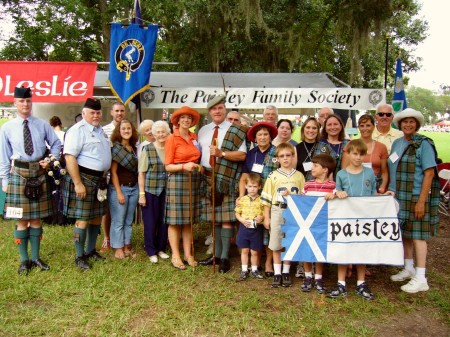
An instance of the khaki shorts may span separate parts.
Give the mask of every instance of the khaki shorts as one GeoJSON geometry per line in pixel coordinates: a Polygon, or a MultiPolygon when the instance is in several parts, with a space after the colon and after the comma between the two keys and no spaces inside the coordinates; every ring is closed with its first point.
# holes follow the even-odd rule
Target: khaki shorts
{"type": "Polygon", "coordinates": [[[283,209],[278,206],[272,205],[271,208],[270,234],[270,238],[268,247],[273,251],[277,251],[282,249],[282,243],[283,233],[281,230],[281,224],[284,224],[284,220],[282,214],[285,209],[283,209]]]}

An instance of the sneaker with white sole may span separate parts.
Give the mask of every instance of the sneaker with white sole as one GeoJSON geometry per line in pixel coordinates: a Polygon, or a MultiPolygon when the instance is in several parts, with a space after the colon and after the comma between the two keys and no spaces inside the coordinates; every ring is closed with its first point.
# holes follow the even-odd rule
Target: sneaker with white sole
{"type": "Polygon", "coordinates": [[[346,286],[345,286],[338,282],[334,288],[327,294],[327,297],[332,298],[346,297],[347,293],[347,291],[346,286]]]}
{"type": "Polygon", "coordinates": [[[149,257],[150,262],[153,263],[158,263],[158,259],[157,255],[153,255],[149,257]]]}
{"type": "Polygon", "coordinates": [[[161,259],[169,259],[170,257],[169,255],[162,251],[160,251],[159,250],[158,255],[161,259]]]}
{"type": "Polygon", "coordinates": [[[304,278],[305,276],[305,274],[303,264],[301,261],[297,266],[295,276],[297,278],[304,278]]]}
{"type": "Polygon", "coordinates": [[[356,287],[356,294],[367,300],[373,300],[374,298],[374,296],[367,284],[365,282],[356,287]]]}
{"type": "Polygon", "coordinates": [[[410,279],[415,276],[415,272],[413,269],[412,271],[408,269],[405,268],[401,270],[401,271],[394,275],[391,275],[390,279],[395,282],[401,282],[410,279]]]}
{"type": "Polygon", "coordinates": [[[406,284],[401,287],[401,290],[408,293],[416,293],[422,291],[428,291],[429,289],[428,283],[426,278],[424,282],[415,277],[412,277],[410,281],[406,284]]]}

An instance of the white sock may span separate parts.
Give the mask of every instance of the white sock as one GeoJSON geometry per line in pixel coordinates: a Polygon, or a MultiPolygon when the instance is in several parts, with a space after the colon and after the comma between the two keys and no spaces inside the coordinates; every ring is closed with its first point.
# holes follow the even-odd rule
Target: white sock
{"type": "Polygon", "coordinates": [[[251,267],[253,272],[256,272],[258,270],[258,266],[256,265],[252,265],[252,267],[251,267]]]}
{"type": "Polygon", "coordinates": [[[405,269],[412,271],[414,271],[414,260],[412,259],[404,259],[404,265],[405,269]]]}
{"type": "Polygon", "coordinates": [[[346,281],[337,280],[339,281],[337,282],[345,287],[346,285],[346,281]]]}
{"type": "Polygon", "coordinates": [[[305,278],[308,277],[312,278],[312,272],[305,272],[305,278]]]}
{"type": "Polygon", "coordinates": [[[283,264],[283,271],[281,272],[285,273],[289,273],[290,271],[290,264],[283,264]]]}
{"type": "Polygon", "coordinates": [[[277,275],[281,275],[281,272],[282,264],[274,264],[274,274],[277,275]]]}
{"type": "Polygon", "coordinates": [[[315,278],[314,276],[315,280],[322,279],[322,275],[319,274],[315,274],[315,278]]]}
{"type": "Polygon", "coordinates": [[[363,280],[358,280],[357,282],[357,286],[359,286],[364,283],[366,282],[363,280]]]}
{"type": "Polygon", "coordinates": [[[242,271],[246,271],[244,272],[248,271],[248,265],[246,265],[242,264],[242,271]]]}
{"type": "Polygon", "coordinates": [[[426,281],[425,272],[426,272],[426,268],[416,267],[415,270],[415,276],[418,280],[422,281],[426,281]]]}

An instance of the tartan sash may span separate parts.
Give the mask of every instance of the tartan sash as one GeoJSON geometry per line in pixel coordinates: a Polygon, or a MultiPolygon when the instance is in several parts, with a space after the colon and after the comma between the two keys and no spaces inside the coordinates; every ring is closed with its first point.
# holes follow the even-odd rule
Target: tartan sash
{"type": "MultiPolygon", "coordinates": [[[[411,205],[414,182],[415,163],[416,155],[416,150],[421,147],[422,141],[428,141],[434,150],[435,158],[437,158],[437,152],[433,141],[424,135],[414,134],[408,144],[403,153],[399,159],[399,163],[397,167],[396,184],[397,198],[401,206],[398,215],[399,220],[403,223],[410,218],[411,205]]],[[[438,223],[438,209],[440,194],[439,192],[440,188],[438,177],[437,169],[435,166],[435,174],[432,181],[431,188],[429,213],[430,211],[430,224],[438,223]]]]}
{"type": "Polygon", "coordinates": [[[114,142],[114,144],[111,150],[112,158],[113,161],[115,161],[120,165],[131,172],[136,173],[137,173],[138,169],[138,160],[137,156],[133,153],[129,152],[124,145],[118,142],[114,142]]]}
{"type": "Polygon", "coordinates": [[[265,181],[270,173],[275,170],[278,169],[278,162],[273,160],[274,159],[275,159],[276,146],[272,145],[268,151],[265,156],[263,164],[264,165],[261,176],[263,181],[262,182],[262,186],[264,186],[265,181]]]}
{"type": "MultiPolygon", "coordinates": [[[[219,158],[215,167],[215,183],[216,193],[221,193],[230,195],[236,191],[241,170],[242,162],[236,162],[230,161],[225,158],[219,158]]],[[[246,139],[246,134],[245,129],[234,125],[231,125],[227,131],[221,146],[221,151],[237,151],[246,139]]]]}

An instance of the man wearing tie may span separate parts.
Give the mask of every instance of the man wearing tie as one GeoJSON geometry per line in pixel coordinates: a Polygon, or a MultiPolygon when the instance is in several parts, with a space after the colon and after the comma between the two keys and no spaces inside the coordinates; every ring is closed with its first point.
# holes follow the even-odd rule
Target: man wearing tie
{"type": "Polygon", "coordinates": [[[40,219],[53,214],[51,192],[48,187],[45,169],[49,165],[44,160],[47,148],[46,143],[50,146],[50,151],[58,160],[60,155],[61,142],[51,126],[45,121],[31,115],[32,109],[32,93],[30,88],[15,88],[14,95],[14,104],[17,109],[16,118],[4,124],[1,129],[0,137],[1,141],[0,158],[0,177],[2,181],[2,189],[6,194],[4,213],[5,219],[17,219],[16,228],[14,232],[15,241],[19,250],[21,263],[18,270],[19,275],[26,275],[34,266],[43,271],[50,269],[48,265],[40,259],[40,243],[43,232],[40,219]],[[30,242],[31,250],[31,261],[28,252],[28,242],[30,242]]]}
{"type": "MultiPolygon", "coordinates": [[[[206,196],[202,199],[202,204],[206,221],[212,221],[212,192],[214,192],[215,210],[215,253],[216,261],[220,263],[219,272],[226,273],[230,268],[229,256],[230,240],[234,233],[233,224],[236,220],[234,210],[238,184],[242,163],[245,159],[247,150],[246,143],[246,133],[243,127],[233,125],[226,120],[225,95],[218,95],[208,102],[207,106],[212,122],[204,126],[199,130],[198,139],[202,151],[201,162],[206,176],[207,190],[206,196]],[[215,186],[211,188],[212,173],[214,174],[215,186]]],[[[198,262],[201,265],[213,265],[213,257],[198,262]]]]}

